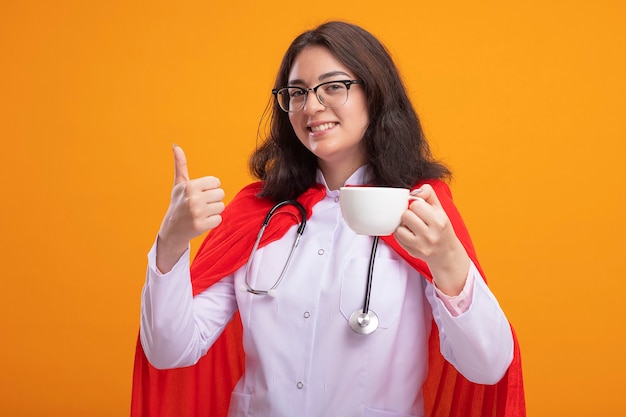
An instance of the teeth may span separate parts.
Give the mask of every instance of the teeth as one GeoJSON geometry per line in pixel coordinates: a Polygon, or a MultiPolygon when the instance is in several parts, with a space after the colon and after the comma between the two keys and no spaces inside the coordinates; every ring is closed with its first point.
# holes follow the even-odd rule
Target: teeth
{"type": "Polygon", "coordinates": [[[311,131],[314,132],[319,132],[327,130],[335,126],[337,124],[335,123],[326,123],[317,126],[311,127],[311,131]]]}

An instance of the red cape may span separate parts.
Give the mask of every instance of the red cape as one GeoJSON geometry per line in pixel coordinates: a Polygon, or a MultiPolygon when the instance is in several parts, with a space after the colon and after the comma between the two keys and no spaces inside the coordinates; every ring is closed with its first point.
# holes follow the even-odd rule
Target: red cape
{"type": "MultiPolygon", "coordinates": [[[[150,365],[138,339],[136,349],[131,404],[131,417],[226,417],[231,393],[244,370],[244,353],[241,345],[242,327],[238,313],[204,357],[194,366],[168,370],[158,370],[150,365]]],[[[429,342],[429,373],[423,388],[427,417],[522,417],[526,415],[520,354],[518,342],[514,332],[514,359],[507,372],[500,382],[494,385],[475,384],[464,378],[440,353],[437,325],[433,324],[429,342]]],[[[225,209],[222,224],[210,232],[202,244],[191,266],[191,277],[194,296],[226,276],[245,265],[261,224],[273,203],[265,199],[259,199],[260,183],[253,183],[242,190],[225,209]]],[[[457,234],[477,268],[482,272],[467,230],[453,202],[448,186],[442,181],[430,181],[457,234]]],[[[265,233],[260,246],[279,239],[293,224],[292,216],[277,216],[265,233]]],[[[426,263],[407,254],[391,236],[381,238],[402,256],[412,266],[429,279],[431,275],[426,263]]],[[[297,199],[307,209],[307,217],[311,216],[313,206],[325,196],[325,187],[317,186],[309,190],[297,199]]]]}

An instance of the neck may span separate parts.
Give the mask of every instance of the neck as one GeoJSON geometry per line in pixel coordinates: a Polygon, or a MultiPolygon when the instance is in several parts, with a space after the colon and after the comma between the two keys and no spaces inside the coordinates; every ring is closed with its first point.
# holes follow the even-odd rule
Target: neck
{"type": "Polygon", "coordinates": [[[361,165],[357,164],[354,166],[345,166],[341,167],[335,166],[328,164],[323,164],[320,160],[320,169],[323,175],[327,185],[330,190],[337,190],[341,187],[344,186],[346,182],[362,164],[361,165]]]}

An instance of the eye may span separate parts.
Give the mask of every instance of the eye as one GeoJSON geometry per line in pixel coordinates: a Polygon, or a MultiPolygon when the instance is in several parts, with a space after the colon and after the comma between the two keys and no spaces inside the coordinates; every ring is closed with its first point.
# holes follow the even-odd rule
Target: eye
{"type": "Polygon", "coordinates": [[[304,91],[302,89],[296,88],[290,88],[289,91],[289,97],[294,98],[302,97],[304,95],[304,91]]]}
{"type": "Polygon", "coordinates": [[[341,92],[345,90],[346,88],[345,84],[344,84],[340,82],[334,82],[328,84],[324,86],[324,92],[328,94],[336,94],[341,92]]]}

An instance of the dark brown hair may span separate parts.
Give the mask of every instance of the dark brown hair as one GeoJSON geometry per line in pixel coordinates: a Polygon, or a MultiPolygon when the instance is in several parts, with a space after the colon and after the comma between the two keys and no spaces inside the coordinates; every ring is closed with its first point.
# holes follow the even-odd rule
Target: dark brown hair
{"type": "MultiPolygon", "coordinates": [[[[277,75],[274,89],[286,86],[292,65],[299,53],[308,46],[321,46],[327,48],[338,60],[355,74],[356,78],[364,81],[369,121],[363,140],[368,160],[368,167],[372,185],[403,187],[409,188],[420,180],[449,178],[450,172],[444,165],[434,160],[425,137],[417,115],[409,99],[398,71],[386,48],[371,34],[358,26],[343,22],[332,21],[301,34],[290,45],[284,56],[277,75]]],[[[280,109],[275,99],[270,108],[270,128],[268,136],[252,155],[249,162],[251,173],[264,182],[261,195],[277,201],[296,197],[315,184],[317,164],[316,158],[298,139],[290,123],[288,114],[280,109]]]]}

